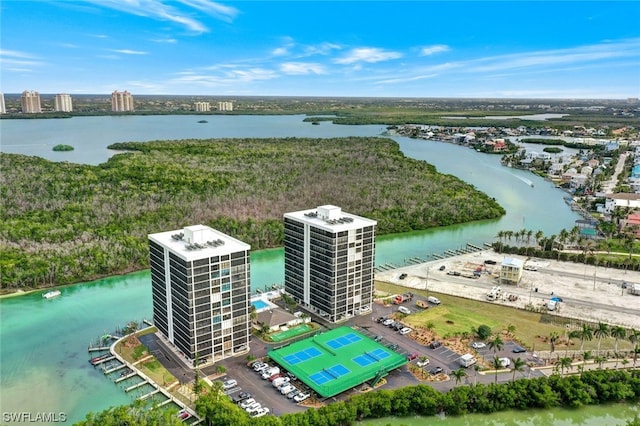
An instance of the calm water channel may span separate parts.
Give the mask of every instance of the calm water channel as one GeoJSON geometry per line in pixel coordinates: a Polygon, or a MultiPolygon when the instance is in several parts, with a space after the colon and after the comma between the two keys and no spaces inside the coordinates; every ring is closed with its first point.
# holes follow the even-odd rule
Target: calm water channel
{"type": "MultiPolygon", "coordinates": [[[[130,320],[152,317],[149,272],[145,271],[63,288],[61,297],[45,301],[39,293],[0,299],[0,411],[65,412],[71,422],[82,419],[86,413],[130,402],[132,398],[89,365],[86,348],[90,341],[130,320]]],[[[42,157],[57,161],[98,164],[107,160],[112,153],[105,147],[112,142],[219,137],[312,137],[377,136],[384,129],[380,126],[337,126],[323,121],[318,127],[302,122],[302,116],[207,116],[208,123],[199,124],[194,116],[136,116],[130,117],[89,117],[54,120],[0,120],[2,139],[1,151],[42,157]],[[59,143],[71,144],[76,151],[64,153],[52,152],[51,147],[59,143]]],[[[395,138],[407,156],[427,161],[442,172],[455,175],[495,198],[508,211],[505,216],[497,220],[381,237],[377,241],[377,263],[403,264],[405,259],[462,247],[468,242],[477,244],[492,241],[499,230],[540,229],[547,235],[571,228],[578,217],[563,202],[563,193],[548,183],[528,173],[499,166],[499,156],[483,155],[466,148],[444,143],[419,141],[406,138],[395,138]]],[[[283,281],[283,254],[281,248],[252,253],[252,288],[259,288],[283,281]]],[[[576,413],[590,418],[590,408],[576,413]]]]}

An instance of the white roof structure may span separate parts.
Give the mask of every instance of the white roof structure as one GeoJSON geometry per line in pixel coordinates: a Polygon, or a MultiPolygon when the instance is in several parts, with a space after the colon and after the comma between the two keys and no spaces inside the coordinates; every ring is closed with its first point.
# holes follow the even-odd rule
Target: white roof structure
{"type": "Polygon", "coordinates": [[[500,265],[505,266],[510,266],[515,268],[519,268],[523,267],[524,262],[522,260],[515,258],[509,257],[505,257],[500,265]]]}
{"type": "Polygon", "coordinates": [[[333,233],[354,229],[358,229],[369,226],[375,226],[377,221],[352,214],[343,212],[341,208],[333,205],[326,205],[311,209],[294,212],[285,213],[283,217],[293,219],[333,233]]]}
{"type": "Polygon", "coordinates": [[[149,239],[166,248],[187,261],[217,256],[242,251],[250,250],[250,245],[227,235],[208,226],[202,225],[192,225],[181,230],[167,231],[148,235],[149,239]]]}

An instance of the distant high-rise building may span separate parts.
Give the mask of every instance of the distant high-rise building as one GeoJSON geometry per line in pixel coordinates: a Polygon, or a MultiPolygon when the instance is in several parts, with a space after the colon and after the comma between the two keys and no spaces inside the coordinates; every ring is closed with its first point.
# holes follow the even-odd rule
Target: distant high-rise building
{"type": "Polygon", "coordinates": [[[195,111],[198,112],[209,112],[210,110],[210,103],[208,102],[201,102],[199,101],[194,103],[195,111]]]}
{"type": "Polygon", "coordinates": [[[181,230],[157,233],[148,236],[149,241],[154,323],[158,330],[191,361],[208,359],[215,361],[246,352],[249,348],[250,306],[250,245],[203,225],[193,225],[181,230]]]}
{"type": "Polygon", "coordinates": [[[38,92],[32,90],[28,91],[25,90],[21,96],[21,104],[23,113],[42,113],[40,96],[38,92]]]}
{"type": "Polygon", "coordinates": [[[54,98],[54,110],[61,112],[69,112],[73,111],[72,100],[71,96],[68,94],[56,94],[54,98]]]}
{"type": "Polygon", "coordinates": [[[126,91],[122,92],[114,91],[111,98],[112,112],[119,112],[134,111],[134,104],[133,97],[130,92],[126,91]]]}
{"type": "Polygon", "coordinates": [[[233,111],[233,103],[228,101],[224,102],[218,102],[218,111],[233,111]]]}
{"type": "Polygon", "coordinates": [[[377,221],[342,212],[340,207],[326,205],[313,209],[284,214],[285,236],[285,290],[301,305],[318,313],[332,322],[337,322],[358,314],[367,313],[372,310],[375,246],[375,229],[377,221]]]}
{"type": "Polygon", "coordinates": [[[0,93],[0,114],[5,114],[6,112],[6,106],[5,102],[4,93],[0,93]]]}

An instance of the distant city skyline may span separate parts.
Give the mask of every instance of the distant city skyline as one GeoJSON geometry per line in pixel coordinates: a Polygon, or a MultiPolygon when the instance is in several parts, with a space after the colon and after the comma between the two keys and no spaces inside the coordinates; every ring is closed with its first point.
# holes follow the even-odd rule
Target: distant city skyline
{"type": "Polygon", "coordinates": [[[622,99],[640,97],[640,1],[590,1],[546,2],[538,1],[488,2],[438,1],[218,2],[203,0],[140,0],[10,1],[0,4],[2,47],[0,51],[0,92],[17,94],[30,89],[43,93],[93,94],[110,92],[125,87],[134,95],[268,96],[403,97],[598,99],[622,99]]]}

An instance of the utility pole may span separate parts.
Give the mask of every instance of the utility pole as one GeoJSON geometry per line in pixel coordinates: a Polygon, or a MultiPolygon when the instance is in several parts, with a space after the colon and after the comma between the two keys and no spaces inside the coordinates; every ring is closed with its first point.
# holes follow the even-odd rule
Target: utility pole
{"type": "Polygon", "coordinates": [[[426,266],[426,271],[425,288],[427,298],[429,297],[428,288],[429,270],[431,268],[427,267],[426,266]]]}

